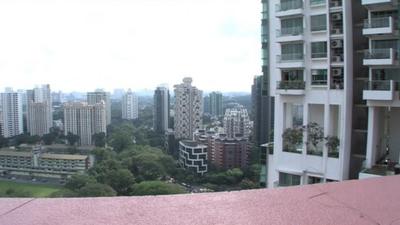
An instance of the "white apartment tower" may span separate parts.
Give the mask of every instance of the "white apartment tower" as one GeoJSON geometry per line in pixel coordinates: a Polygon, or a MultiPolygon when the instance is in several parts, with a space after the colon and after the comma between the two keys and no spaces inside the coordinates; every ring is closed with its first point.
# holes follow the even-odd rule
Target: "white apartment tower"
{"type": "Polygon", "coordinates": [[[178,139],[192,139],[193,133],[202,126],[202,122],[203,102],[202,91],[193,86],[192,85],[192,78],[187,77],[183,79],[183,83],[174,86],[175,97],[174,114],[175,112],[174,121],[174,127],[175,137],[178,139]]]}
{"type": "Polygon", "coordinates": [[[87,103],[79,102],[75,102],[71,103],[65,103],[63,107],[64,111],[64,132],[66,136],[70,133],[80,136],[80,145],[92,145],[92,135],[96,133],[106,132],[106,108],[104,102],[97,103],[93,105],[88,105],[87,103]]]}
{"type": "Polygon", "coordinates": [[[236,107],[226,109],[223,121],[224,130],[228,138],[235,138],[236,136],[249,137],[250,133],[250,121],[249,116],[247,110],[241,105],[234,106],[236,107]]]}
{"type": "Polygon", "coordinates": [[[32,90],[28,90],[26,94],[27,96],[27,129],[31,136],[36,135],[41,136],[50,132],[50,128],[51,128],[53,124],[52,105],[52,100],[50,86],[48,85],[42,85],[41,87],[37,87],[32,90]]]}
{"type": "Polygon", "coordinates": [[[362,4],[368,11],[368,16],[365,20],[362,32],[363,36],[367,38],[368,44],[362,63],[368,68],[366,85],[364,85],[363,98],[366,102],[368,112],[368,116],[365,118],[368,122],[367,131],[366,160],[364,164],[364,169],[360,174],[359,178],[363,178],[373,176],[380,176],[398,174],[400,168],[399,164],[400,158],[400,99],[399,95],[400,81],[400,63],[399,59],[400,47],[399,31],[400,21],[400,13],[399,9],[400,5],[398,0],[362,0],[362,4]]]}
{"type": "Polygon", "coordinates": [[[125,93],[122,98],[122,119],[132,120],[138,118],[138,96],[129,89],[128,92],[125,93]]]}
{"type": "Polygon", "coordinates": [[[379,0],[350,1],[346,0],[263,0],[263,24],[276,25],[279,29],[269,29],[267,33],[267,41],[263,45],[269,45],[269,52],[263,52],[263,59],[268,60],[270,79],[270,94],[275,97],[274,122],[274,149],[267,154],[267,186],[271,187],[296,185],[345,180],[350,178],[354,172],[360,169],[363,155],[355,150],[362,147],[363,139],[365,132],[362,128],[358,129],[358,121],[364,117],[362,103],[355,108],[355,99],[359,97],[356,91],[356,81],[364,79],[362,74],[365,69],[362,63],[362,55],[358,53],[367,43],[361,34],[361,25],[367,12],[360,2],[379,2],[379,0]]]}
{"type": "Polygon", "coordinates": [[[107,124],[108,126],[111,122],[111,104],[110,93],[103,91],[100,89],[99,89],[94,92],[88,92],[87,95],[87,102],[89,105],[93,105],[100,102],[104,101],[106,110],[106,118],[107,124]]]}
{"type": "Polygon", "coordinates": [[[23,133],[23,120],[22,103],[21,94],[10,90],[0,94],[0,96],[2,113],[2,117],[0,118],[1,122],[2,133],[4,137],[9,138],[7,137],[12,137],[23,133]]]}

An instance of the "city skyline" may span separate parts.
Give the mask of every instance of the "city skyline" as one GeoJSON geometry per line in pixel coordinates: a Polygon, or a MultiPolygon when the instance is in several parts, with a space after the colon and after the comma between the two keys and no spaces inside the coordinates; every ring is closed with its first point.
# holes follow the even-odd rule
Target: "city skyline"
{"type": "Polygon", "coordinates": [[[180,0],[168,1],[109,1],[95,2],[86,0],[82,1],[43,1],[39,3],[24,1],[2,1],[0,9],[0,19],[13,22],[0,24],[4,35],[0,39],[0,71],[2,78],[0,89],[11,86],[17,89],[30,89],[34,84],[49,83],[54,91],[62,90],[68,92],[92,91],[100,86],[108,91],[116,88],[149,89],[154,89],[161,83],[168,83],[171,90],[172,85],[180,82],[183,77],[190,76],[197,81],[197,86],[206,91],[220,90],[225,92],[236,91],[248,91],[254,76],[261,73],[261,53],[259,43],[260,33],[259,16],[256,12],[262,12],[258,1],[251,2],[243,0],[226,1],[222,0],[215,1],[189,2],[180,0]]]}

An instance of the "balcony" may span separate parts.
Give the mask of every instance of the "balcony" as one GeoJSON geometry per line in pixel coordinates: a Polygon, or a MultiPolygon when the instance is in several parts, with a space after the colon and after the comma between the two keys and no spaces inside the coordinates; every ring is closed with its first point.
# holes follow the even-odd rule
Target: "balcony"
{"type": "Polygon", "coordinates": [[[400,167],[398,164],[395,166],[391,166],[378,164],[373,166],[371,167],[373,168],[367,168],[363,170],[359,173],[359,179],[363,179],[376,177],[389,176],[396,175],[400,174],[400,167]]]}
{"type": "Polygon", "coordinates": [[[304,95],[305,93],[305,81],[296,80],[292,80],[290,81],[278,81],[277,84],[277,88],[276,92],[277,94],[286,95],[304,95]]]}
{"type": "Polygon", "coordinates": [[[374,49],[366,50],[364,53],[364,58],[363,62],[364,66],[393,66],[398,64],[398,54],[397,50],[392,48],[387,48],[389,49],[374,49]]]}
{"type": "Polygon", "coordinates": [[[386,35],[394,35],[396,31],[395,29],[396,29],[395,23],[393,17],[384,17],[382,18],[375,18],[365,19],[364,24],[363,35],[370,36],[375,35],[379,36],[386,35]]]}
{"type": "Polygon", "coordinates": [[[302,27],[289,27],[287,28],[282,28],[281,30],[277,30],[277,42],[286,42],[299,41],[303,41],[304,39],[303,35],[304,31],[304,28],[302,27]]]}
{"type": "Polygon", "coordinates": [[[396,8],[398,4],[397,1],[398,0],[362,0],[362,5],[366,7],[367,9],[372,10],[391,10],[396,8]]]}
{"type": "Polygon", "coordinates": [[[366,100],[379,100],[390,101],[394,99],[394,94],[397,89],[397,84],[395,81],[391,80],[384,80],[378,81],[380,80],[375,80],[373,81],[368,81],[365,88],[363,92],[363,99],[366,100]]]}
{"type": "Polygon", "coordinates": [[[276,17],[281,17],[298,15],[302,15],[303,13],[303,1],[299,0],[294,0],[292,1],[286,2],[278,4],[276,4],[276,17]]]}
{"type": "Polygon", "coordinates": [[[280,68],[300,68],[304,67],[304,54],[302,53],[284,53],[286,54],[278,55],[277,56],[277,66],[280,68]]]}

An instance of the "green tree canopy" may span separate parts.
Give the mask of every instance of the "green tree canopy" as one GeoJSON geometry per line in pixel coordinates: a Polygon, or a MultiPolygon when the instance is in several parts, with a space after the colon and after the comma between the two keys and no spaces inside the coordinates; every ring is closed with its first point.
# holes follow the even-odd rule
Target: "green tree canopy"
{"type": "Polygon", "coordinates": [[[143,182],[136,184],[133,185],[131,195],[157,195],[176,194],[184,193],[186,192],[184,188],[176,184],[167,183],[160,181],[143,181],[143,182]]]}
{"type": "Polygon", "coordinates": [[[111,196],[116,196],[116,191],[108,185],[99,183],[89,183],[79,189],[78,194],[81,197],[92,197],[111,196]]]}

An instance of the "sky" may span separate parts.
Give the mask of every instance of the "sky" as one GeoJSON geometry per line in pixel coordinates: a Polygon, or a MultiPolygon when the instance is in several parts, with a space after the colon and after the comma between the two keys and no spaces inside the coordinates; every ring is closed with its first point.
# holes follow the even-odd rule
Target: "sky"
{"type": "Polygon", "coordinates": [[[9,87],[16,89],[28,89],[40,84],[50,84],[52,90],[73,91],[91,91],[99,87],[112,92],[113,88],[152,89],[161,84],[166,83],[172,88],[174,84],[181,83],[183,77],[188,76],[193,77],[193,84],[204,91],[250,91],[254,76],[261,73],[260,15],[261,9],[260,0],[29,0],[0,0],[0,88],[9,87]]]}

